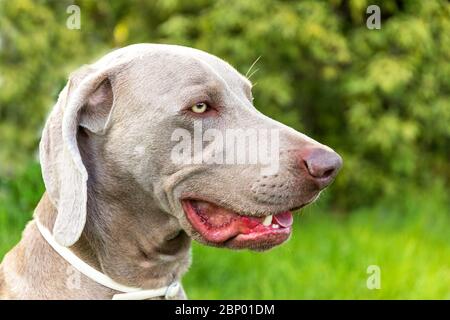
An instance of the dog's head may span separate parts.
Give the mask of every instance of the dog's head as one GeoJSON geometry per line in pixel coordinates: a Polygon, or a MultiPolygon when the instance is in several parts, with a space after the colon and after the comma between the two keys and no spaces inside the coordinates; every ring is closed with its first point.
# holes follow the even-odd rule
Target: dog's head
{"type": "Polygon", "coordinates": [[[141,44],[120,49],[75,73],[63,91],[47,123],[41,143],[41,160],[46,188],[58,211],[53,234],[62,245],[70,246],[79,239],[85,224],[89,184],[94,185],[103,172],[102,168],[114,168],[112,184],[124,190],[121,194],[126,197],[127,184],[133,184],[165,213],[173,218],[186,233],[198,241],[211,245],[235,248],[267,249],[286,241],[291,233],[292,217],[291,211],[302,207],[315,200],[323,189],[331,183],[340,168],[342,160],[333,150],[294,130],[263,115],[253,106],[250,82],[223,60],[199,50],[177,46],[141,44]],[[87,139],[97,149],[100,159],[93,159],[88,167],[80,153],[79,138],[87,139]]]}

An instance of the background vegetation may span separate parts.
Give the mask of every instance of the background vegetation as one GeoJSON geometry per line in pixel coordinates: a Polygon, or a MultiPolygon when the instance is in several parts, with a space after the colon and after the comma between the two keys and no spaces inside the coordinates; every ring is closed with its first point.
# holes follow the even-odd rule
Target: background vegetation
{"type": "Polygon", "coordinates": [[[344,158],[344,167],[335,183],[316,204],[297,219],[293,238],[289,244],[264,254],[245,252],[224,252],[195,245],[193,266],[186,279],[187,292],[194,298],[450,298],[450,203],[448,195],[450,171],[450,5],[445,1],[371,1],[361,0],[299,1],[245,0],[65,1],[0,0],[0,258],[18,241],[22,229],[43,192],[40,169],[35,156],[44,120],[71,71],[115,48],[138,42],[174,43],[203,49],[227,60],[244,74],[259,56],[253,74],[255,105],[265,113],[335,148],[344,158]],[[381,7],[382,27],[379,31],[366,29],[366,7],[375,2],[381,7]],[[366,287],[366,267],[372,264],[379,265],[382,271],[382,289],[370,291],[366,287]],[[81,7],[81,30],[66,29],[67,7],[74,3],[81,7]]]}

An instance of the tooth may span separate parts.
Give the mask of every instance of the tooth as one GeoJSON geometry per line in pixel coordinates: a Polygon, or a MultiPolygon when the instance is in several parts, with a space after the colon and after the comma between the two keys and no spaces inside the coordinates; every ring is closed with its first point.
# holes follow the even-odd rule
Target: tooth
{"type": "Polygon", "coordinates": [[[272,224],[272,228],[277,229],[279,228],[279,225],[277,224],[272,224]]]}
{"type": "Polygon", "coordinates": [[[271,225],[273,216],[271,215],[270,215],[266,217],[265,218],[262,223],[265,226],[269,226],[271,225]]]}

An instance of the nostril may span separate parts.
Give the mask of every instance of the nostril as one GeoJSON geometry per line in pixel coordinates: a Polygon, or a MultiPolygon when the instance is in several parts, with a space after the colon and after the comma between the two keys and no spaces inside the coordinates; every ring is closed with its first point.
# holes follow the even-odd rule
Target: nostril
{"type": "Polygon", "coordinates": [[[334,173],[335,169],[333,168],[331,169],[329,169],[324,172],[322,177],[320,178],[326,178],[330,176],[334,173]]]}
{"type": "Polygon", "coordinates": [[[325,178],[331,176],[334,171],[334,168],[327,168],[321,167],[319,163],[312,161],[307,161],[303,160],[303,165],[307,168],[308,172],[312,177],[320,179],[325,178]]]}
{"type": "Polygon", "coordinates": [[[308,167],[308,171],[311,176],[318,179],[325,179],[330,177],[334,174],[335,170],[335,168],[326,168],[314,167],[312,166],[310,170],[308,167]]]}
{"type": "Polygon", "coordinates": [[[341,166],[342,160],[340,156],[336,153],[332,151],[327,150],[320,148],[316,148],[309,151],[302,159],[302,163],[306,168],[311,177],[322,180],[331,181],[341,166]]]}
{"type": "Polygon", "coordinates": [[[303,166],[307,169],[310,174],[311,174],[311,168],[309,166],[308,162],[306,160],[302,160],[303,164],[303,166]]]}

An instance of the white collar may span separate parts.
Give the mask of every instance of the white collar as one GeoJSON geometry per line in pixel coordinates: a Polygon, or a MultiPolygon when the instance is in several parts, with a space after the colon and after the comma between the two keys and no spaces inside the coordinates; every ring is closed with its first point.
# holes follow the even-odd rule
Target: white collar
{"type": "Polygon", "coordinates": [[[56,252],[78,271],[95,282],[116,291],[122,292],[113,296],[112,300],[143,300],[158,297],[164,297],[168,299],[174,298],[178,293],[180,289],[180,284],[176,281],[165,287],[147,290],[139,288],[125,286],[115,282],[113,279],[95,269],[82,260],[68,248],[61,245],[56,242],[53,236],[47,228],[41,224],[39,220],[35,219],[37,227],[44,238],[56,252]]]}

